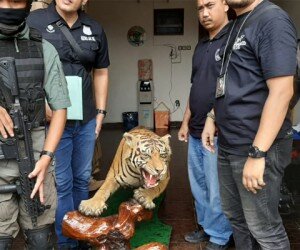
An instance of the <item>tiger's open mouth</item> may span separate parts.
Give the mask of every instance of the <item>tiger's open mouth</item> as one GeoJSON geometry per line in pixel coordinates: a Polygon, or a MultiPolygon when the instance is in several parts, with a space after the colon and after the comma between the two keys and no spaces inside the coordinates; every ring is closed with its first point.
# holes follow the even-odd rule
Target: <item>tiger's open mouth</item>
{"type": "Polygon", "coordinates": [[[147,188],[152,188],[158,185],[159,177],[160,176],[150,174],[150,173],[143,169],[142,170],[142,174],[144,182],[144,187],[147,188]]]}

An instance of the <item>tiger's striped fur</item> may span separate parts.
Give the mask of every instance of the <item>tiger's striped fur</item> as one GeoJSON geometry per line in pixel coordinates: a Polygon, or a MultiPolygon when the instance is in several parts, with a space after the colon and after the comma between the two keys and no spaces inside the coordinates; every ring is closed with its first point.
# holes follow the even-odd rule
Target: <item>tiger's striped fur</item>
{"type": "Polygon", "coordinates": [[[134,198],[143,206],[148,209],[151,209],[155,207],[153,199],[159,196],[165,189],[168,183],[170,177],[169,170],[169,165],[171,154],[171,150],[169,142],[169,135],[160,137],[151,131],[143,128],[137,128],[124,134],[117,151],[112,164],[104,182],[93,198],[81,202],[79,209],[83,214],[94,216],[99,216],[106,208],[106,202],[110,195],[116,191],[120,187],[129,187],[136,188],[134,191],[134,198]]]}

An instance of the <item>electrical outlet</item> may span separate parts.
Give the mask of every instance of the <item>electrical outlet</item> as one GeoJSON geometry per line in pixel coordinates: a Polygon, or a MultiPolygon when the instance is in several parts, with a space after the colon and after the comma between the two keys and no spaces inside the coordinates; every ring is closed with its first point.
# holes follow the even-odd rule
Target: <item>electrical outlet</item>
{"type": "Polygon", "coordinates": [[[191,45],[180,45],[179,47],[178,45],[178,50],[191,50],[191,45]]]}
{"type": "Polygon", "coordinates": [[[175,105],[176,107],[180,107],[180,101],[179,100],[175,100],[175,105]]]}

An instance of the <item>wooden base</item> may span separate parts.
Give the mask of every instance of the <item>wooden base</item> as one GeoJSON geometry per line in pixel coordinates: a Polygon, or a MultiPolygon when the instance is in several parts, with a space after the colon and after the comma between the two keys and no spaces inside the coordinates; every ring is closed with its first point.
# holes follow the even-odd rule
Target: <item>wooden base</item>
{"type": "MultiPolygon", "coordinates": [[[[62,225],[63,234],[67,237],[88,242],[92,245],[97,247],[97,249],[107,250],[112,249],[126,249],[130,250],[130,245],[129,241],[133,236],[135,232],[135,221],[149,220],[152,218],[153,212],[149,210],[144,209],[140,204],[133,200],[121,203],[119,210],[119,214],[102,218],[94,218],[83,215],[77,211],[70,212],[65,215],[62,225]]],[[[151,243],[138,248],[140,250],[152,249],[161,250],[167,249],[165,246],[159,243],[151,243]]]]}

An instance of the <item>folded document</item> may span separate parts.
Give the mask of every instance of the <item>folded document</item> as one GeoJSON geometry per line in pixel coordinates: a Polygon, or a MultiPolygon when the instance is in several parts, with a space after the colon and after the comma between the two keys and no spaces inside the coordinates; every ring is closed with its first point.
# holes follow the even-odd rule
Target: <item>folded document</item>
{"type": "Polygon", "coordinates": [[[83,118],[83,109],[82,90],[82,78],[77,76],[66,76],[66,78],[68,86],[69,95],[71,103],[71,108],[70,106],[67,110],[67,119],[70,120],[82,120],[83,118]]]}

